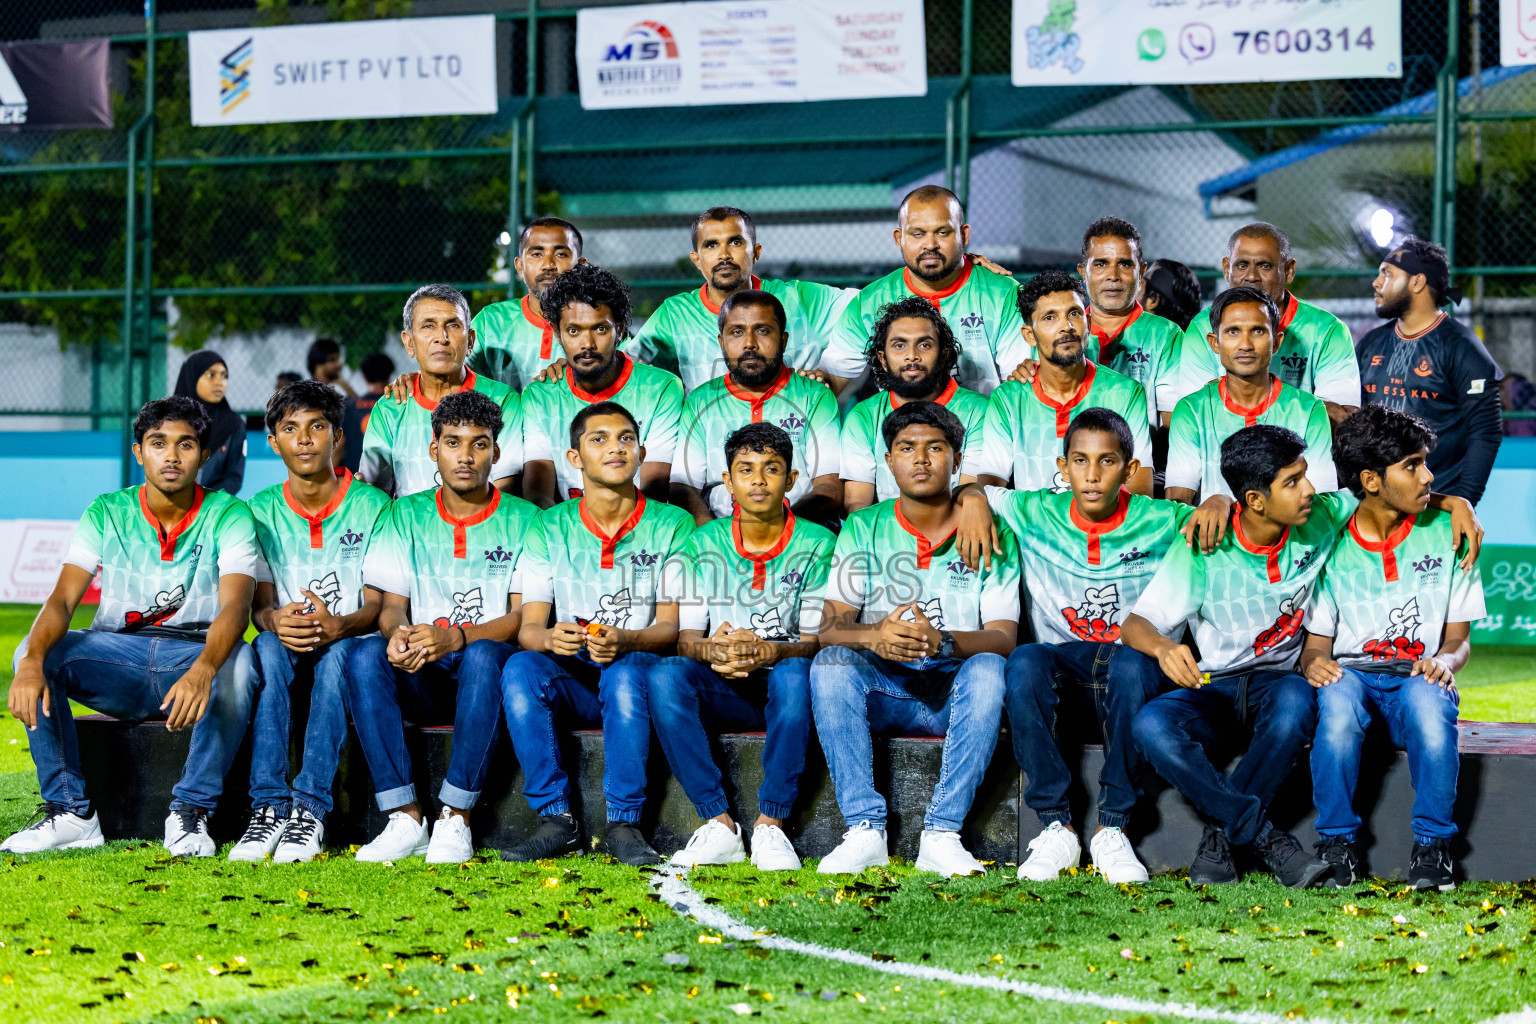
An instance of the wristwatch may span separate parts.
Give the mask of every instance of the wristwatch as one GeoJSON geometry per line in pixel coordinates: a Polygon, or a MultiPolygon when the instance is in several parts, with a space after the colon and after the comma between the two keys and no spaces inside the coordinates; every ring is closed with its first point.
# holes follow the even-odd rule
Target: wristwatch
{"type": "Polygon", "coordinates": [[[954,657],[956,645],[955,638],[952,633],[944,629],[940,629],[939,632],[941,639],[941,643],[939,647],[937,657],[947,659],[954,657]]]}

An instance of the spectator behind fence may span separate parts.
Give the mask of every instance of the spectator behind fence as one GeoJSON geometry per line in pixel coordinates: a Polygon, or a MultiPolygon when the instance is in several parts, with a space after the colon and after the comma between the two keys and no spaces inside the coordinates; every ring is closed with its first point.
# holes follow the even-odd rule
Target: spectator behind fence
{"type": "Polygon", "coordinates": [[[360,369],[368,389],[362,394],[345,399],[343,411],[343,435],[345,451],[340,463],[356,474],[362,453],[362,439],[366,430],[368,419],[373,407],[386,392],[387,387],[395,372],[395,364],[385,353],[377,352],[364,357],[360,369]]]}
{"type": "Polygon", "coordinates": [[[206,490],[238,494],[242,484],[246,455],[245,423],[231,408],[226,398],[229,377],[227,365],[219,354],[211,350],[200,350],[189,355],[180,368],[174,394],[198,401],[210,420],[209,439],[205,449],[209,454],[199,474],[198,481],[206,490]]]}
{"type": "Polygon", "coordinates": [[[316,339],[309,348],[306,355],[306,368],[311,378],[331,386],[341,391],[348,398],[355,397],[355,391],[342,376],[344,365],[341,347],[338,342],[330,338],[322,337],[316,339]]]}
{"type": "MultiPolygon", "coordinates": [[[[1502,408],[1507,412],[1536,413],[1536,385],[1521,373],[1508,372],[1501,383],[1502,408]]],[[[1536,437],[1536,419],[1504,419],[1503,432],[1505,436],[1536,437]]]]}
{"type": "Polygon", "coordinates": [[[1143,277],[1144,289],[1142,302],[1145,309],[1173,322],[1185,331],[1202,306],[1199,282],[1193,271],[1185,264],[1170,259],[1159,259],[1151,263],[1143,277]]]}

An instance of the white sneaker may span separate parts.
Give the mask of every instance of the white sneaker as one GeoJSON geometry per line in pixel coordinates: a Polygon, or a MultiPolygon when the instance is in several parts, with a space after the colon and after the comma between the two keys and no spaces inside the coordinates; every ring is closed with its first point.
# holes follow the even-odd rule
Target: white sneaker
{"type": "Polygon", "coordinates": [[[743,836],[739,822],[733,830],[715,819],[709,819],[693,833],[685,847],[674,853],[670,860],[672,866],[689,868],[701,865],[718,865],[744,862],[746,858],[743,836]]]}
{"type": "Polygon", "coordinates": [[[100,830],[98,816],[94,813],[87,820],[57,805],[45,805],[37,810],[41,820],[13,834],[0,844],[0,852],[24,854],[52,850],[100,847],[104,841],[100,830]]]}
{"type": "Polygon", "coordinates": [[[208,831],[208,815],[204,810],[194,808],[173,810],[166,818],[164,844],[169,854],[176,857],[213,857],[217,849],[208,831]]]}
{"type": "Polygon", "coordinates": [[[273,807],[263,807],[256,810],[241,838],[229,851],[228,859],[232,861],[252,862],[261,861],[273,852],[278,843],[285,819],[279,816],[273,807]]]}
{"type": "Polygon", "coordinates": [[[446,805],[432,826],[430,839],[425,856],[426,864],[468,863],[474,855],[471,831],[465,819],[452,813],[446,805]]]}
{"type": "Polygon", "coordinates": [[[764,823],[756,825],[753,833],[751,861],[756,868],[765,871],[794,871],[802,868],[802,863],[786,833],[780,827],[764,823]]]}
{"type": "Polygon", "coordinates": [[[837,847],[821,860],[817,870],[822,874],[856,874],[870,867],[884,866],[889,863],[885,830],[873,828],[866,820],[862,822],[845,832],[843,840],[837,847]]]}
{"type": "Polygon", "coordinates": [[[306,809],[295,805],[283,826],[272,856],[273,863],[303,863],[314,859],[320,852],[324,836],[324,824],[306,809]]]}
{"type": "Polygon", "coordinates": [[[918,871],[932,871],[948,877],[977,874],[985,874],[985,866],[974,858],[962,845],[958,832],[945,830],[925,829],[921,835],[919,855],[914,865],[918,871]]]}
{"type": "Polygon", "coordinates": [[[1110,884],[1123,884],[1144,882],[1148,880],[1148,872],[1136,855],[1131,844],[1121,829],[1116,827],[1106,827],[1097,831],[1089,843],[1090,856],[1096,869],[1110,884]]]}
{"type": "Polygon", "coordinates": [[[1081,857],[1081,847],[1077,835],[1057,821],[1051,824],[1027,844],[1031,854],[1018,869],[1017,876],[1020,880],[1049,881],[1056,880],[1062,871],[1078,865],[1081,857]]]}
{"type": "Polygon", "coordinates": [[[356,854],[356,860],[362,862],[378,862],[398,860],[425,853],[429,844],[428,829],[425,820],[417,822],[402,810],[390,813],[386,826],[376,838],[359,849],[356,854]]]}

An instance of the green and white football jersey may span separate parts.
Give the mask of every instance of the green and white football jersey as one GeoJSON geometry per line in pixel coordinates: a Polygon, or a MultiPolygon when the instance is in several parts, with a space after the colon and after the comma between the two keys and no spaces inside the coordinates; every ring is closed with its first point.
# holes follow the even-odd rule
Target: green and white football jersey
{"type": "MultiPolygon", "coordinates": [[[[709,301],[706,284],[696,289],[678,294],[665,299],[634,337],[623,343],[622,349],[641,362],[652,364],[680,375],[686,391],[691,392],[727,372],[719,340],[719,307],[709,301]]],[[[829,337],[855,291],[809,281],[761,279],[753,275],[750,287],[777,297],[785,308],[787,341],[784,363],[795,369],[816,369],[820,362],[829,337]]]]}
{"type": "Polygon", "coordinates": [[[1139,301],[1118,333],[1112,336],[1092,323],[1092,311],[1089,309],[1089,337],[1086,348],[1086,358],[1141,383],[1147,399],[1149,424],[1156,425],[1159,421],[1159,412],[1171,412],[1182,393],[1179,389],[1180,360],[1183,334],[1175,323],[1144,310],[1139,301]]]}
{"type": "MultiPolygon", "coordinates": [[[[1270,370],[1288,385],[1325,401],[1350,406],[1361,405],[1361,381],[1352,338],[1348,329],[1336,316],[1317,306],[1302,302],[1291,294],[1281,313],[1280,327],[1285,333],[1279,350],[1274,356],[1270,370]]],[[[1196,315],[1185,332],[1181,346],[1178,395],[1182,397],[1195,393],[1206,384],[1224,375],[1219,358],[1209,347],[1210,313],[1207,307],[1196,315]]]]}
{"type": "Polygon", "coordinates": [[[443,507],[441,488],[411,495],[395,501],[386,520],[387,526],[369,547],[364,563],[364,583],[381,591],[409,598],[411,624],[432,624],[444,628],[487,623],[506,614],[516,563],[530,526],[538,517],[539,509],[527,501],[496,491],[486,509],[465,520],[453,519],[443,507]]]}
{"type": "Polygon", "coordinates": [[[1085,377],[1073,398],[1060,404],[1045,393],[1038,379],[1028,384],[1008,380],[993,392],[985,419],[981,449],[965,459],[965,472],[973,476],[987,474],[1006,480],[1012,477],[1014,489],[1066,491],[1068,485],[1057,469],[1056,459],[1063,454],[1063,442],[1070,422],[1084,409],[1098,407],[1118,413],[1125,419],[1133,435],[1133,457],[1148,467],[1153,463],[1145,392],[1138,382],[1092,362],[1087,362],[1085,377]]]}
{"type": "Polygon", "coordinates": [[[1119,643],[1124,616],[1134,607],[1171,547],[1185,544],[1179,531],[1194,512],[1190,506],[1121,492],[1118,511],[1098,524],[1078,515],[1071,492],[1019,491],[989,486],[985,491],[991,509],[1015,536],[1029,539],[1020,549],[1026,590],[1030,598],[1030,615],[1037,641],[1047,644],[1086,641],[1119,643]]]}
{"type": "Polygon", "coordinates": [[[530,297],[526,295],[519,300],[498,302],[485,307],[473,318],[471,326],[476,335],[476,343],[466,363],[473,372],[497,381],[519,392],[525,390],[539,372],[563,356],[563,350],[555,344],[553,327],[531,309],[530,297]]]}
{"type": "MultiPolygon", "coordinates": [[[[364,437],[358,476],[396,498],[439,486],[437,463],[431,457],[430,446],[433,439],[431,416],[438,403],[422,396],[419,377],[414,383],[412,397],[402,404],[383,397],[372,408],[364,437]]],[[[501,406],[504,422],[497,441],[501,454],[493,466],[490,479],[496,481],[519,474],[523,466],[521,404],[518,394],[506,385],[468,369],[465,384],[457,390],[477,390],[501,406]]]]}
{"type": "Polygon", "coordinates": [[[710,636],[722,623],[751,630],[761,639],[778,642],[797,642],[802,634],[816,635],[820,629],[825,589],[836,538],[828,529],[788,513],[782,536],[771,550],[759,553],[748,552],[742,544],[739,515],[706,523],[693,533],[684,547],[683,560],[686,567],[680,601],[680,628],[699,630],[710,636]]]}
{"type": "Polygon", "coordinates": [[[363,605],[363,571],[366,552],[382,531],[386,530],[391,501],[382,491],[354,478],[350,471],[341,470],[339,488],[329,504],[313,517],[293,498],[288,481],[259,491],[250,501],[261,557],[257,580],[274,584],[278,606],[309,601],[301,591],[308,590],[320,597],[333,615],[346,615],[357,611],[363,605]]]}
{"type": "Polygon", "coordinates": [[[1344,666],[1365,671],[1408,675],[1414,662],[1438,652],[1447,623],[1474,622],[1487,615],[1479,568],[1463,571],[1458,563],[1449,514],[1431,508],[1406,520],[1384,541],[1369,541],[1360,535],[1353,517],[1325,569],[1306,616],[1306,631],[1334,638],[1334,659],[1344,666]]]}
{"type": "Polygon", "coordinates": [[[185,516],[168,531],[149,511],[145,485],[103,494],[92,501],[80,521],[64,561],[94,574],[99,568],[101,599],[90,629],[201,641],[219,611],[218,584],[223,575],[242,575],[257,579],[259,556],[253,517],[245,503],[223,491],[206,491],[196,484],[193,504],[185,516]]]}
{"type": "Polygon", "coordinates": [[[1358,503],[1347,491],[1316,495],[1308,522],[1285,530],[1273,545],[1257,546],[1244,537],[1237,508],[1225,537],[1208,556],[1177,542],[1170,545],[1161,566],[1132,609],[1167,637],[1188,621],[1192,627],[1202,670],[1216,676],[1263,670],[1286,671],[1293,669],[1303,646],[1303,620],[1319,575],[1338,541],[1339,532],[1358,503]]]}
{"type": "Polygon", "coordinates": [[[1245,427],[1263,423],[1285,427],[1302,436],[1306,443],[1307,477],[1319,493],[1338,489],[1337,475],[1332,459],[1332,431],[1326,408],[1319,398],[1286,384],[1272,375],[1270,392],[1259,405],[1251,408],[1238,405],[1228,394],[1226,377],[1213,381],[1177,404],[1171,421],[1165,487],[1184,487],[1196,491],[1202,499],[1217,494],[1233,497],[1221,473],[1220,446],[1225,439],[1245,427]]]}
{"type": "Polygon", "coordinates": [[[681,558],[694,527],[693,519],[684,509],[647,499],[641,494],[634,512],[612,537],[604,534],[587,514],[584,498],[567,501],[543,511],[529,531],[518,566],[516,590],[525,603],[552,603],[555,622],[573,622],[584,626],[594,622],[628,630],[641,630],[654,623],[656,604],[677,602],[683,591],[686,568],[681,558]]]}
{"type": "Polygon", "coordinates": [[[953,532],[936,546],[905,519],[898,498],[852,512],[838,536],[825,597],[858,609],[861,624],[878,623],[899,606],[916,602],[934,627],[956,632],[980,630],[988,621],[1019,620],[1020,557],[1018,543],[1006,526],[998,526],[1002,553],[993,555],[990,568],[970,569],[956,550],[953,532]]]}
{"type": "MultiPolygon", "coordinates": [[[[841,436],[840,476],[843,480],[876,484],[876,501],[887,501],[899,496],[899,491],[884,458],[887,452],[882,432],[884,420],[897,407],[895,395],[887,391],[875,394],[854,406],[844,421],[841,436]]],[[[973,451],[979,451],[983,444],[983,427],[989,399],[976,392],[959,386],[952,378],[936,401],[945,406],[960,419],[966,430],[963,457],[973,451]]]]}
{"type": "Polygon", "coordinates": [[[602,401],[616,401],[638,420],[641,445],[646,448],[646,463],[673,463],[684,397],[681,381],[674,374],[622,356],[624,365],[616,381],[601,393],[584,392],[568,367],[562,379],[543,381],[531,385],[524,394],[524,453],[526,461],[550,461],[556,470],[557,498],[576,498],[582,495],[581,470],[570,465],[565,454],[570,448],[569,428],[581,408],[602,401]]]}
{"type": "Polygon", "coordinates": [[[955,374],[961,385],[987,396],[1033,352],[1021,335],[1022,324],[1017,308],[1017,281],[976,267],[967,259],[960,278],[943,292],[931,294],[918,291],[914,279],[906,267],[893,272],[861,289],[845,309],[822,357],[821,368],[839,377],[856,378],[867,369],[865,354],[879,311],[887,304],[920,294],[943,315],[963,350],[955,374]]]}
{"type": "Polygon", "coordinates": [[[793,467],[800,475],[786,497],[793,505],[810,492],[815,477],[839,472],[838,406],[836,397],[826,385],[799,375],[787,366],[765,393],[757,397],[743,391],[727,376],[716,378],[691,391],[684,404],[677,451],[671,465],[671,480],[708,492],[709,507],[718,518],[732,515],[733,500],[721,482],[726,469],[725,441],[733,431],[750,423],[773,423],[787,431],[793,443],[793,467]]]}

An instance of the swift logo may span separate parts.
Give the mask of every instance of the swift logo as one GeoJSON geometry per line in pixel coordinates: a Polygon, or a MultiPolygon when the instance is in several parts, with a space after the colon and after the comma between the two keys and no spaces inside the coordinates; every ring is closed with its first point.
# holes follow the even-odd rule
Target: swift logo
{"type": "Polygon", "coordinates": [[[254,37],[249,37],[220,59],[220,115],[227,115],[251,96],[251,69],[254,58],[254,37]]]}
{"type": "Polygon", "coordinates": [[[0,55],[0,125],[21,125],[27,122],[28,99],[2,55],[0,55]]]}

